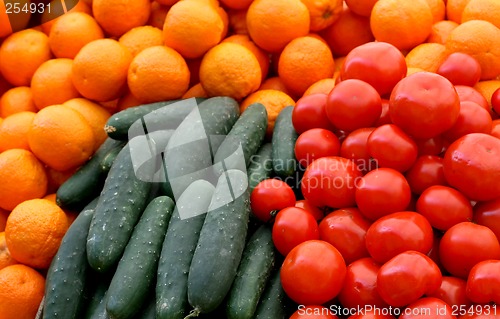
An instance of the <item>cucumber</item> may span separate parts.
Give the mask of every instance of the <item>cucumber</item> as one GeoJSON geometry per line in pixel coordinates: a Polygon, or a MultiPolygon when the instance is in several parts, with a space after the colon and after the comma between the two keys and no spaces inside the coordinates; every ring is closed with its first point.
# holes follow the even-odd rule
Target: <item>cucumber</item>
{"type": "Polygon", "coordinates": [[[278,268],[272,275],[264,291],[260,301],[257,307],[254,319],[284,319],[288,318],[287,310],[289,305],[286,294],[283,289],[281,283],[280,276],[280,272],[278,268]]]}
{"type": "Polygon", "coordinates": [[[137,178],[134,171],[129,144],[127,144],[120,152],[116,158],[109,172],[95,210],[94,216],[91,223],[87,240],[87,258],[91,267],[97,271],[102,272],[106,272],[118,263],[128,242],[134,227],[147,204],[152,183],[142,181],[137,178]]]}
{"type": "Polygon", "coordinates": [[[213,311],[221,304],[228,293],[235,277],[245,244],[250,211],[247,175],[239,170],[229,170],[220,176],[201,231],[197,246],[194,253],[188,276],[188,299],[190,304],[194,309],[189,316],[196,316],[200,313],[207,313],[213,311]]]}
{"type": "Polygon", "coordinates": [[[90,293],[86,306],[86,310],[82,318],[85,319],[103,319],[108,318],[105,306],[106,305],[105,300],[107,291],[114,272],[114,270],[104,274],[95,272],[94,270],[90,269],[91,273],[89,277],[89,281],[91,281],[94,287],[90,293]]]}
{"type": "Polygon", "coordinates": [[[260,148],[255,155],[251,157],[250,162],[247,172],[249,180],[249,188],[251,193],[256,186],[263,180],[267,179],[271,177],[273,173],[272,150],[272,143],[264,143],[260,148]]]}
{"type": "Polygon", "coordinates": [[[258,151],[265,137],[268,120],[267,112],[264,106],[260,103],[254,103],[249,106],[242,114],[236,122],[218,149],[214,157],[214,162],[217,176],[226,170],[233,169],[239,169],[246,172],[246,167],[249,165],[251,157],[258,151]],[[244,161],[240,160],[243,156],[244,161]]]}
{"type": "Polygon", "coordinates": [[[98,196],[101,190],[110,167],[109,165],[103,165],[103,162],[112,162],[113,158],[109,158],[110,154],[115,154],[121,150],[126,143],[108,138],[103,143],[89,161],[82,166],[66,181],[59,187],[56,193],[56,201],[58,205],[64,208],[70,208],[78,211],[94,198],[98,196]]]}
{"type": "Polygon", "coordinates": [[[272,236],[272,231],[270,225],[262,225],[256,231],[249,240],[244,250],[242,259],[238,268],[238,272],[231,289],[227,305],[227,319],[252,319],[255,312],[261,296],[267,283],[274,265],[275,257],[275,251],[272,236]]]}
{"type": "Polygon", "coordinates": [[[214,176],[213,163],[213,157],[225,137],[229,132],[239,117],[239,106],[236,100],[229,97],[214,97],[204,101],[188,115],[175,131],[170,140],[167,146],[166,151],[167,156],[164,157],[164,164],[166,181],[163,185],[163,190],[166,195],[171,197],[177,199],[192,182],[199,179],[205,179],[211,181],[214,185],[218,178],[214,176]]]}
{"type": "Polygon", "coordinates": [[[291,176],[296,172],[298,164],[296,160],[294,151],[295,145],[298,135],[293,126],[292,117],[293,106],[288,106],[280,111],[276,120],[272,137],[272,147],[273,169],[276,174],[281,177],[284,178],[291,176]]]}
{"type": "Polygon", "coordinates": [[[134,316],[134,319],[156,319],[156,301],[154,296],[154,292],[150,294],[146,303],[139,313],[134,316]]]}
{"type": "Polygon", "coordinates": [[[164,240],[157,273],[156,294],[157,308],[156,313],[157,319],[183,319],[189,306],[187,295],[187,291],[188,273],[195,248],[198,242],[199,236],[215,187],[207,181],[203,180],[198,180],[191,184],[178,199],[176,207],[169,223],[166,236],[164,240]],[[196,214],[192,217],[186,216],[186,212],[196,214]]]}
{"type": "Polygon", "coordinates": [[[160,196],[151,201],[145,210],[134,230],[116,270],[110,285],[106,302],[106,309],[112,318],[121,319],[132,318],[143,305],[145,302],[156,277],[156,271],[163,241],[167,230],[168,224],[174,208],[174,203],[168,196],[160,196]]]}
{"type": "Polygon", "coordinates": [[[89,268],[87,261],[86,250],[86,240],[89,228],[94,212],[95,207],[98,199],[94,199],[91,203],[84,208],[73,222],[64,236],[58,251],[54,257],[47,272],[45,290],[43,319],[58,318],[63,314],[65,318],[78,318],[83,308],[87,283],[87,275],[89,268]]]}

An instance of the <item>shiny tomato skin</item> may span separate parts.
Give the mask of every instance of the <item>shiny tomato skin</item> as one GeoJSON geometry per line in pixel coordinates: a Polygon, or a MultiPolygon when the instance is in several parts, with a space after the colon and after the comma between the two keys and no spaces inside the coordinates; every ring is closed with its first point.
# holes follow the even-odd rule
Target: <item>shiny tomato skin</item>
{"type": "Polygon", "coordinates": [[[414,140],[417,145],[418,150],[418,154],[419,156],[426,155],[440,155],[445,149],[446,143],[442,135],[438,135],[438,136],[428,139],[414,139],[414,140]]]}
{"type": "Polygon", "coordinates": [[[455,85],[455,89],[459,97],[460,101],[461,102],[465,101],[469,101],[474,102],[478,104],[486,110],[493,116],[494,115],[492,110],[488,102],[484,96],[478,91],[474,88],[469,86],[461,85],[455,85]]]}
{"type": "Polygon", "coordinates": [[[491,103],[493,111],[498,115],[500,115],[500,87],[493,92],[491,99],[491,103]]]}
{"type": "Polygon", "coordinates": [[[310,213],[317,221],[319,221],[324,218],[325,212],[324,214],[324,210],[312,205],[310,202],[304,199],[305,200],[300,200],[296,201],[295,206],[303,209],[310,213]]]}
{"type": "Polygon", "coordinates": [[[267,179],[260,182],[254,189],[251,194],[250,200],[251,204],[251,208],[253,215],[263,222],[268,222],[273,217],[271,212],[280,210],[295,205],[296,198],[294,193],[290,186],[281,180],[275,179],[267,179]]]}
{"type": "Polygon", "coordinates": [[[481,74],[481,67],[479,63],[476,59],[469,55],[464,53],[458,52],[454,52],[449,55],[441,64],[437,69],[436,73],[445,77],[454,85],[464,85],[472,87],[480,80],[481,74]]]}
{"type": "Polygon", "coordinates": [[[492,119],[489,113],[477,103],[469,101],[460,102],[460,111],[459,116],[452,128],[442,134],[447,141],[452,142],[465,135],[471,133],[481,133],[490,134],[492,129],[492,119]]]}
{"type": "Polygon", "coordinates": [[[490,134],[495,137],[499,138],[500,140],[500,119],[497,119],[492,122],[492,130],[490,134]]]}
{"type": "Polygon", "coordinates": [[[477,203],[474,207],[473,222],[477,224],[485,226],[492,230],[500,242],[500,199],[490,201],[477,203]]]}
{"type": "Polygon", "coordinates": [[[313,161],[319,158],[329,156],[338,156],[340,151],[340,142],[337,136],[331,131],[319,128],[315,128],[306,131],[299,135],[295,145],[295,156],[301,166],[305,168],[313,161]]]}
{"type": "Polygon", "coordinates": [[[430,155],[423,155],[418,157],[416,161],[412,167],[406,172],[405,176],[412,192],[415,194],[420,194],[428,188],[435,185],[447,185],[446,180],[444,176],[443,166],[441,157],[430,155]]]}
{"type": "Polygon", "coordinates": [[[340,253],[337,249],[327,242],[319,240],[311,240],[298,245],[286,256],[281,268],[280,276],[283,289],[290,298],[298,304],[313,305],[323,304],[335,298],[341,290],[346,274],[346,265],[340,253]]]}
{"type": "Polygon", "coordinates": [[[322,306],[318,306],[312,305],[314,306],[300,306],[292,315],[289,319],[338,319],[337,315],[333,315],[329,309],[322,306]]]}
{"type": "Polygon", "coordinates": [[[468,307],[472,304],[468,298],[466,294],[466,288],[467,282],[463,279],[451,276],[443,276],[441,286],[437,291],[427,296],[434,297],[442,300],[446,303],[451,306],[458,306],[462,305],[468,307]]]}
{"type": "Polygon", "coordinates": [[[326,114],[326,109],[327,95],[325,94],[318,93],[316,94],[308,95],[301,98],[297,101],[292,112],[292,123],[297,133],[300,134],[310,129],[317,128],[323,128],[328,130],[332,130],[334,129],[326,114]]]}
{"type": "Polygon", "coordinates": [[[402,315],[398,319],[434,319],[438,318],[443,319],[456,319],[456,315],[453,315],[453,310],[448,304],[441,300],[437,298],[430,297],[426,297],[418,300],[412,303],[405,308],[406,309],[402,311],[402,315]]]}
{"type": "Polygon", "coordinates": [[[469,299],[474,302],[480,304],[494,303],[499,304],[500,302],[500,260],[485,260],[475,265],[471,270],[467,279],[466,292],[469,299]]]}
{"type": "Polygon", "coordinates": [[[371,133],[376,128],[362,128],[353,131],[349,133],[343,141],[340,148],[340,156],[354,161],[362,172],[365,173],[369,171],[374,167],[370,166],[375,163],[371,160],[367,150],[367,144],[368,138],[371,133]]]}
{"type": "Polygon", "coordinates": [[[297,245],[308,240],[319,239],[319,231],[316,219],[309,213],[302,208],[292,207],[288,207],[278,212],[275,219],[272,230],[272,236],[275,247],[284,257],[297,245]]]}
{"type": "Polygon", "coordinates": [[[382,101],[382,111],[379,120],[375,123],[375,127],[381,126],[385,124],[392,124],[392,123],[389,112],[389,100],[383,98],[382,101]]]}

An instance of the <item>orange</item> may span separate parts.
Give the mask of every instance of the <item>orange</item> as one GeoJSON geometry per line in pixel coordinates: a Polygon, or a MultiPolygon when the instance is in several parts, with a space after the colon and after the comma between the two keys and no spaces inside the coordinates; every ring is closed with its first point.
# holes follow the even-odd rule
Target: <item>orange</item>
{"type": "Polygon", "coordinates": [[[5,229],[6,221],[10,212],[0,208],[0,230],[2,233],[5,229]]]}
{"type": "Polygon", "coordinates": [[[128,92],[126,94],[121,97],[118,101],[117,110],[119,111],[132,107],[138,106],[142,104],[132,93],[128,92]]]}
{"type": "Polygon", "coordinates": [[[159,3],[159,4],[167,6],[171,6],[179,1],[180,0],[157,0],[155,1],[159,3]]]}
{"type": "Polygon", "coordinates": [[[407,73],[406,77],[407,77],[412,74],[419,72],[424,72],[424,70],[419,68],[413,67],[408,67],[407,69],[407,73]]]}
{"type": "Polygon", "coordinates": [[[223,19],[215,7],[206,2],[194,1],[179,1],[171,7],[167,14],[163,28],[164,41],[166,45],[174,49],[186,58],[196,58],[200,57],[211,48],[218,44],[222,39],[224,35],[225,27],[223,19]]]}
{"type": "MultiPolygon", "coordinates": [[[[68,224],[69,227],[71,225],[78,215],[80,213],[77,213],[77,212],[64,209],[63,210],[67,218],[68,224]]],[[[57,196],[56,193],[52,193],[47,195],[42,199],[46,199],[50,201],[55,204],[56,204],[56,200],[57,196]]]]}
{"type": "Polygon", "coordinates": [[[11,24],[9,20],[9,16],[7,15],[5,5],[3,1],[0,1],[0,38],[4,37],[11,34],[13,32],[11,24]]]}
{"type": "Polygon", "coordinates": [[[267,111],[268,117],[268,126],[266,132],[267,138],[271,137],[276,119],[280,111],[287,106],[295,105],[295,101],[288,95],[280,91],[276,90],[259,90],[250,95],[241,103],[240,108],[241,113],[250,105],[257,102],[262,103],[265,107],[267,111]]]}
{"type": "Polygon", "coordinates": [[[77,98],[69,100],[62,104],[76,111],[85,118],[87,122],[92,129],[95,140],[95,151],[102,144],[107,137],[104,127],[111,114],[110,112],[98,104],[84,98],[77,98]]]}
{"type": "Polygon", "coordinates": [[[22,263],[34,268],[44,269],[48,268],[61,243],[62,239],[68,228],[68,221],[65,213],[59,206],[47,199],[33,199],[22,202],[13,209],[8,218],[5,233],[8,247],[13,258],[22,263]]]}
{"type": "Polygon", "coordinates": [[[322,79],[333,77],[335,65],[332,54],[327,44],[313,37],[306,36],[292,40],[284,49],[279,58],[278,71],[279,76],[283,81],[288,89],[294,94],[301,97],[307,89],[314,83],[322,79]]]}
{"type": "Polygon", "coordinates": [[[163,25],[168,11],[170,8],[170,6],[160,4],[158,1],[152,1],[151,4],[151,11],[149,19],[147,24],[151,26],[155,27],[159,29],[163,29],[163,25]]]}
{"type": "Polygon", "coordinates": [[[182,97],[182,99],[186,99],[194,97],[206,98],[209,96],[208,95],[203,88],[200,82],[191,87],[182,97]]]}
{"type": "Polygon", "coordinates": [[[92,155],[95,148],[95,140],[93,130],[86,120],[81,114],[67,106],[59,105],[52,105],[41,110],[36,114],[28,134],[29,145],[34,154],[42,161],[50,167],[60,171],[65,171],[83,164],[92,155]]]}
{"type": "Polygon", "coordinates": [[[72,74],[73,60],[65,58],[59,58],[57,59],[52,59],[45,62],[37,69],[33,76],[31,83],[31,90],[33,95],[33,99],[38,109],[41,109],[48,106],[56,104],[60,104],[70,99],[81,96],[73,84],[72,79],[72,74]]]}
{"type": "Polygon", "coordinates": [[[0,124],[0,153],[8,149],[13,149],[15,148],[29,150],[27,135],[30,128],[32,122],[35,116],[35,112],[20,112],[11,115],[5,118],[0,124]]]}
{"type": "MultiPolygon", "coordinates": [[[[47,10],[42,13],[41,21],[44,22],[40,26],[42,30],[45,34],[49,35],[53,25],[60,18],[65,15],[59,16],[60,10],[47,10]]],[[[76,5],[68,11],[68,13],[81,12],[90,15],[92,14],[92,10],[91,6],[83,1],[72,0],[73,5],[75,1],[77,1],[76,5]]],[[[62,4],[60,0],[53,0],[49,2],[52,8],[62,4]]],[[[66,7],[68,7],[68,3],[71,2],[66,0],[66,7]]]]}
{"type": "Polygon", "coordinates": [[[187,90],[189,86],[190,74],[188,67],[183,57],[177,51],[165,46],[155,46],[146,49],[139,53],[133,60],[128,71],[128,86],[131,92],[137,99],[143,103],[148,103],[180,98],[187,90]]]}
{"type": "Polygon", "coordinates": [[[203,56],[199,58],[193,59],[186,59],[186,62],[190,71],[190,86],[192,86],[200,82],[199,76],[199,72],[203,56]]]}
{"type": "Polygon", "coordinates": [[[433,43],[438,43],[445,44],[446,41],[452,30],[456,28],[459,24],[453,21],[449,20],[442,20],[444,21],[440,21],[433,24],[431,32],[429,36],[426,41],[426,42],[433,43]]]}
{"type": "Polygon", "coordinates": [[[414,48],[407,54],[405,58],[407,66],[408,67],[418,68],[426,71],[435,73],[447,56],[446,49],[445,45],[438,43],[424,43],[419,45],[414,48]]]}
{"type": "Polygon", "coordinates": [[[349,9],[355,14],[366,17],[370,17],[371,12],[373,8],[373,7],[378,0],[345,0],[345,2],[349,9]]]}
{"type": "Polygon", "coordinates": [[[392,44],[401,50],[408,50],[424,42],[431,32],[433,21],[433,15],[431,9],[426,0],[379,0],[374,6],[370,18],[370,22],[371,28],[376,40],[392,44]]]}
{"type": "Polygon", "coordinates": [[[124,91],[126,87],[128,69],[132,58],[132,56],[128,49],[117,41],[112,39],[100,39],[89,43],[82,48],[73,61],[73,68],[72,77],[73,83],[81,95],[87,98],[101,102],[110,101],[118,98],[124,91]]]}
{"type": "Polygon", "coordinates": [[[445,0],[426,0],[431,10],[433,17],[433,23],[435,23],[444,20],[446,15],[446,5],[444,1],[445,0]]]}
{"type": "Polygon", "coordinates": [[[331,91],[335,85],[335,80],[332,78],[325,78],[314,83],[304,92],[303,96],[305,96],[319,93],[326,94],[328,95],[331,91]]]}
{"type": "Polygon", "coordinates": [[[0,287],[3,287],[0,291],[0,318],[5,319],[31,319],[35,318],[38,309],[44,295],[45,284],[45,280],[43,276],[35,270],[25,265],[17,264],[3,268],[0,272],[0,287]]]}
{"type": "Polygon", "coordinates": [[[120,36],[135,27],[145,25],[148,21],[151,9],[151,5],[149,0],[93,0],[92,6],[93,14],[100,26],[104,29],[106,33],[112,36],[120,36]]]}
{"type": "Polygon", "coordinates": [[[291,40],[309,34],[310,21],[309,12],[305,4],[298,0],[254,0],[248,9],[246,22],[249,34],[253,41],[260,47],[270,52],[280,52],[291,40]]]}
{"type": "Polygon", "coordinates": [[[54,23],[49,34],[49,44],[52,51],[56,57],[63,58],[69,58],[73,59],[77,54],[86,44],[95,40],[104,38],[104,34],[101,28],[95,19],[91,16],[85,13],[79,12],[72,12],[64,15],[57,19],[54,23]]]}
{"type": "Polygon", "coordinates": [[[462,15],[462,23],[467,21],[474,20],[484,20],[490,22],[500,29],[500,1],[496,0],[470,0],[464,8],[462,15]]]}
{"type": "Polygon", "coordinates": [[[489,80],[485,81],[481,81],[477,83],[474,87],[487,101],[491,109],[491,98],[494,92],[499,88],[500,88],[500,80],[489,80]]]}
{"type": "Polygon", "coordinates": [[[227,13],[228,13],[229,25],[229,29],[232,34],[248,34],[248,31],[246,22],[246,18],[247,10],[228,10],[227,13]]]}
{"type": "Polygon", "coordinates": [[[247,9],[253,1],[254,0],[221,0],[222,3],[227,7],[231,9],[240,10],[247,9]]]}
{"type": "Polygon", "coordinates": [[[310,18],[310,31],[318,31],[322,30],[331,25],[339,18],[343,10],[343,0],[301,0],[301,2],[305,4],[309,12],[310,18]]]}
{"type": "Polygon", "coordinates": [[[57,192],[58,188],[68,179],[74,174],[79,167],[70,169],[66,171],[61,171],[55,170],[49,167],[46,167],[47,176],[48,180],[48,186],[47,193],[52,193],[57,192]]]}
{"type": "Polygon", "coordinates": [[[209,96],[228,96],[239,100],[245,97],[249,94],[257,90],[261,83],[261,70],[258,60],[252,52],[243,46],[235,43],[229,43],[225,42],[218,45],[208,51],[203,58],[200,68],[200,83],[209,96]]]}
{"type": "Polygon", "coordinates": [[[227,42],[236,43],[242,45],[248,49],[254,54],[258,61],[261,69],[262,76],[262,80],[266,79],[268,72],[270,63],[270,59],[269,54],[264,51],[260,48],[250,39],[248,35],[237,34],[229,37],[223,40],[222,43],[227,42]]]}
{"type": "Polygon", "coordinates": [[[6,92],[13,87],[12,86],[4,77],[3,77],[1,73],[0,74],[0,97],[6,92]]]}
{"type": "Polygon", "coordinates": [[[453,21],[457,23],[461,23],[462,21],[462,14],[465,7],[468,3],[471,0],[447,0],[446,7],[446,11],[447,19],[453,21]]]}
{"type": "Polygon", "coordinates": [[[3,231],[1,232],[0,233],[0,270],[8,266],[13,265],[18,263],[11,255],[6,243],[5,236],[5,232],[3,231]]]}
{"type": "Polygon", "coordinates": [[[274,76],[276,77],[271,77],[264,80],[258,90],[277,90],[291,96],[292,93],[287,89],[283,81],[279,76],[274,76]]]}
{"type": "MultiPolygon", "coordinates": [[[[11,18],[10,21],[6,21],[6,16],[4,6],[0,6],[1,11],[0,18],[1,22],[0,23],[0,37],[8,35],[12,32],[16,32],[24,29],[28,26],[31,15],[30,10],[22,10],[23,8],[27,8],[30,4],[30,0],[18,0],[14,1],[5,1],[7,3],[15,4],[20,9],[17,13],[14,6],[11,7],[11,12],[15,13],[14,18],[11,18]]],[[[1,1],[2,5],[5,2],[1,1]]]]}
{"type": "MultiPolygon", "coordinates": [[[[116,112],[116,111],[118,108],[118,103],[120,98],[118,98],[113,100],[101,102],[99,104],[107,110],[112,113],[116,112]]],[[[128,89],[124,89],[125,93],[127,90],[128,89]]],[[[123,97],[123,94],[122,95],[123,97]]]]}
{"type": "Polygon", "coordinates": [[[0,99],[0,116],[4,118],[15,113],[25,111],[34,112],[38,111],[33,100],[31,88],[24,86],[16,87],[9,90],[2,95],[0,99]]]}
{"type": "Polygon", "coordinates": [[[445,44],[447,49],[448,54],[455,52],[462,52],[470,55],[476,59],[480,64],[482,69],[481,76],[481,80],[490,80],[500,75],[500,29],[491,23],[483,20],[472,20],[463,23],[454,29],[451,33],[445,44]]]}
{"type": "Polygon", "coordinates": [[[337,56],[345,56],[354,48],[363,44],[374,41],[374,37],[371,30],[369,18],[355,14],[348,8],[345,7],[339,19],[329,27],[321,32],[322,37],[326,40],[332,51],[337,56]]]}
{"type": "Polygon", "coordinates": [[[163,35],[162,30],[155,27],[149,26],[140,26],[132,29],[120,37],[119,42],[127,48],[133,56],[135,56],[144,49],[149,47],[163,45],[163,35]]]}
{"type": "Polygon", "coordinates": [[[13,34],[4,40],[0,48],[0,71],[6,80],[16,86],[29,86],[33,75],[40,65],[51,58],[51,53],[48,38],[43,32],[31,29],[27,29],[13,34]]]}
{"type": "Polygon", "coordinates": [[[20,203],[26,200],[43,197],[47,189],[47,176],[42,163],[29,151],[21,149],[11,149],[0,153],[0,208],[11,211],[20,203]]]}

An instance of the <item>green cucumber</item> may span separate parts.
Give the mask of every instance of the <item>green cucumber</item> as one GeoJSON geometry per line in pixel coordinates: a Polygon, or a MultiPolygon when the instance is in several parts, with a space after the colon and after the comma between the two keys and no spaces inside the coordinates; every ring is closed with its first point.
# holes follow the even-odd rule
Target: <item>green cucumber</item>
{"type": "Polygon", "coordinates": [[[247,175],[239,170],[228,170],[220,176],[201,231],[197,246],[194,253],[188,276],[188,300],[193,309],[190,316],[195,316],[213,311],[221,304],[228,293],[233,282],[244,250],[250,211],[247,175]]]}
{"type": "Polygon", "coordinates": [[[298,165],[294,154],[295,145],[298,135],[294,128],[292,121],[292,116],[293,106],[288,106],[280,111],[276,120],[272,137],[272,147],[273,169],[278,176],[284,178],[292,176],[296,172],[298,165]]]}
{"type": "Polygon", "coordinates": [[[137,178],[134,171],[129,144],[127,144],[120,152],[116,158],[107,176],[105,184],[102,191],[91,223],[87,240],[87,258],[90,265],[93,269],[104,273],[117,264],[122,255],[134,228],[148,202],[152,184],[147,182],[142,181],[137,178]]]}
{"type": "Polygon", "coordinates": [[[154,293],[149,295],[149,300],[146,301],[146,303],[139,313],[134,316],[134,319],[156,319],[156,301],[154,297],[154,293]]]}
{"type": "Polygon", "coordinates": [[[178,200],[173,214],[169,223],[166,236],[164,240],[157,273],[156,294],[157,306],[156,315],[158,319],[183,319],[189,306],[187,295],[188,273],[195,248],[196,248],[200,232],[215,189],[215,187],[207,181],[203,180],[198,180],[189,185],[178,200]],[[191,217],[185,213],[196,215],[191,217]]]}
{"type": "Polygon", "coordinates": [[[275,251],[272,236],[272,231],[270,225],[261,225],[251,237],[248,242],[243,253],[242,259],[238,268],[238,272],[231,289],[228,300],[226,313],[228,319],[252,319],[255,312],[261,296],[267,283],[274,265],[275,257],[275,251]]]}
{"type": "Polygon", "coordinates": [[[66,181],[58,188],[56,195],[56,201],[58,205],[64,208],[70,208],[75,210],[79,210],[94,198],[98,196],[101,190],[110,167],[109,165],[104,166],[102,162],[110,162],[109,155],[117,152],[122,149],[125,143],[108,138],[103,143],[89,161],[82,166],[66,181]]]}
{"type": "Polygon", "coordinates": [[[264,143],[260,148],[255,155],[251,157],[249,166],[247,170],[249,181],[249,187],[251,193],[253,190],[261,181],[272,177],[273,172],[272,151],[272,143],[264,143]]]}
{"type": "Polygon", "coordinates": [[[66,318],[78,318],[83,308],[87,283],[87,275],[89,268],[87,261],[86,248],[86,240],[89,228],[94,212],[95,207],[97,203],[97,199],[95,199],[81,211],[64,236],[58,251],[54,257],[47,272],[45,290],[43,319],[58,318],[62,315],[66,318]]]}
{"type": "Polygon", "coordinates": [[[288,308],[288,302],[286,294],[283,289],[281,283],[280,276],[280,272],[278,268],[272,275],[264,291],[255,313],[255,319],[283,319],[288,318],[287,310],[288,308]]]}
{"type": "Polygon", "coordinates": [[[105,300],[107,291],[114,272],[114,270],[104,274],[95,272],[94,270],[90,269],[91,272],[88,279],[93,285],[93,287],[89,294],[88,300],[86,305],[86,309],[82,318],[85,319],[106,319],[108,318],[105,306],[106,304],[105,300]]]}
{"type": "Polygon", "coordinates": [[[162,245],[175,204],[168,196],[160,196],[151,201],[146,208],[134,230],[116,270],[107,293],[106,309],[112,318],[121,319],[132,318],[144,304],[156,277],[156,273],[162,245]]]}
{"type": "Polygon", "coordinates": [[[231,169],[238,169],[245,171],[250,162],[251,157],[258,151],[265,137],[268,120],[266,108],[260,103],[254,103],[249,106],[241,115],[232,128],[218,149],[214,157],[214,161],[216,172],[219,176],[223,171],[231,169]],[[223,165],[216,165],[223,162],[223,165]],[[240,160],[243,156],[244,161],[240,160]]]}

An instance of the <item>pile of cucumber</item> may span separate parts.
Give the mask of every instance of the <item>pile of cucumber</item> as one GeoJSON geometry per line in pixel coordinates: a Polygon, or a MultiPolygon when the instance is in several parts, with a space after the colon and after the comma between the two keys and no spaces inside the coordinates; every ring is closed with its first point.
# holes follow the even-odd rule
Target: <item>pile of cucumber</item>
{"type": "Polygon", "coordinates": [[[261,224],[252,216],[249,202],[251,190],[262,180],[273,176],[290,177],[296,173],[293,150],[297,136],[291,122],[291,105],[279,113],[271,142],[264,139],[269,116],[261,103],[252,104],[240,115],[238,102],[226,96],[206,99],[193,99],[155,103],[127,109],[113,115],[105,127],[109,137],[89,161],[57,190],[57,202],[61,207],[81,211],[70,227],[48,271],[41,318],[58,318],[152,318],[167,319],[203,317],[236,319],[265,318],[273,319],[288,318],[293,309],[281,286],[279,272],[282,259],[273,246],[270,225],[261,224]]]}

